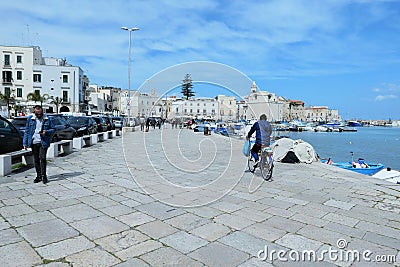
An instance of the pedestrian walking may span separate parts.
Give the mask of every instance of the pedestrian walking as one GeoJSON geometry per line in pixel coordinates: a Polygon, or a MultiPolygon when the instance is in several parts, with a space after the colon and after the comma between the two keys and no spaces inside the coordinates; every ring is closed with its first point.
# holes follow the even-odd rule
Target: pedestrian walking
{"type": "Polygon", "coordinates": [[[150,123],[150,118],[147,118],[146,121],[146,130],[144,131],[148,132],[149,131],[150,123]]]}
{"type": "Polygon", "coordinates": [[[144,131],[145,125],[145,120],[142,116],[140,119],[141,131],[144,131]]]}
{"type": "Polygon", "coordinates": [[[34,108],[34,115],[28,117],[25,129],[23,140],[23,146],[26,151],[28,147],[32,148],[34,159],[35,168],[37,174],[34,183],[37,183],[41,181],[45,184],[48,182],[46,171],[46,158],[47,150],[50,145],[51,140],[52,136],[55,131],[55,127],[43,111],[42,107],[37,104],[34,108]]]}

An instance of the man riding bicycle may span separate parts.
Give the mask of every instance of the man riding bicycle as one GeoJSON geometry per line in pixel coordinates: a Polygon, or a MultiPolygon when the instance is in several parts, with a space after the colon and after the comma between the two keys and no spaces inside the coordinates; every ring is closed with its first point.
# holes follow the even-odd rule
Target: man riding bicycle
{"type": "Polygon", "coordinates": [[[255,161],[253,167],[256,168],[258,164],[259,160],[259,156],[258,154],[260,151],[262,147],[268,147],[270,144],[270,137],[272,132],[272,128],[270,124],[267,120],[267,116],[263,113],[260,117],[259,121],[258,121],[254,123],[246,137],[248,140],[252,136],[255,131],[256,133],[256,140],[251,150],[251,153],[255,161]]]}

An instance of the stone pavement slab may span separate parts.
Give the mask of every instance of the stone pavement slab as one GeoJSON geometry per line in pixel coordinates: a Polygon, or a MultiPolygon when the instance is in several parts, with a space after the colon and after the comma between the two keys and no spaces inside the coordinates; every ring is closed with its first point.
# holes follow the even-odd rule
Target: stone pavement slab
{"type": "Polygon", "coordinates": [[[180,231],[179,230],[164,222],[159,220],[155,220],[141,225],[137,227],[138,230],[154,239],[159,239],[166,236],[170,235],[178,231],[180,231]]]}
{"type": "Polygon", "coordinates": [[[199,267],[203,266],[203,264],[170,247],[164,247],[145,254],[140,257],[142,259],[146,262],[155,267],[171,266],[174,262],[176,265],[184,266],[199,267]]]}
{"type": "Polygon", "coordinates": [[[188,232],[182,231],[180,231],[166,237],[161,238],[160,240],[163,244],[164,243],[185,254],[205,245],[209,242],[203,239],[187,233],[188,232]]]}
{"type": "Polygon", "coordinates": [[[82,204],[71,205],[69,206],[50,210],[52,213],[61,219],[68,223],[79,221],[85,219],[102,216],[104,214],[100,212],[87,205],[82,203],[82,204]]]}
{"type": "Polygon", "coordinates": [[[61,259],[67,256],[86,250],[90,249],[95,247],[95,244],[86,238],[82,236],[72,238],[68,239],[37,248],[38,253],[46,260],[54,260],[61,259]]]}
{"type": "Polygon", "coordinates": [[[71,226],[80,231],[84,235],[92,240],[109,235],[122,232],[129,229],[129,226],[120,222],[117,220],[107,216],[101,216],[93,218],[82,220],[77,222],[71,223],[71,226]]]}
{"type": "Polygon", "coordinates": [[[32,247],[26,242],[22,240],[22,242],[15,243],[3,246],[0,246],[0,253],[1,265],[5,267],[12,266],[18,267],[23,266],[31,266],[36,265],[42,263],[42,261],[40,257],[32,247]]]}
{"type": "Polygon", "coordinates": [[[72,264],[73,267],[78,266],[76,267],[83,266],[81,267],[88,266],[102,266],[106,267],[107,266],[111,266],[121,262],[119,259],[107,252],[98,248],[94,248],[92,249],[83,251],[66,257],[65,259],[72,264]]]}
{"type": "Polygon", "coordinates": [[[211,267],[228,266],[237,266],[239,265],[249,258],[249,255],[246,253],[232,248],[217,242],[214,242],[200,248],[189,254],[189,256],[202,262],[211,267]]]}
{"type": "Polygon", "coordinates": [[[79,232],[64,222],[58,219],[50,220],[28,225],[16,229],[20,235],[26,239],[34,247],[38,247],[69,238],[74,237],[79,235],[79,232]]]}

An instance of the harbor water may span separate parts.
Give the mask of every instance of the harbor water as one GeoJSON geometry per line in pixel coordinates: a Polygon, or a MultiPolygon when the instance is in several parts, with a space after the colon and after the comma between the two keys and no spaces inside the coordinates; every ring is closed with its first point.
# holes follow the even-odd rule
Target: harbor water
{"type": "Polygon", "coordinates": [[[335,162],[347,162],[352,161],[352,157],[351,152],[353,152],[353,159],[364,158],[367,163],[381,163],[385,165],[385,168],[389,167],[395,170],[400,170],[400,127],[357,127],[358,132],[278,132],[276,135],[287,136],[293,139],[301,139],[311,144],[321,158],[331,158],[335,162]]]}

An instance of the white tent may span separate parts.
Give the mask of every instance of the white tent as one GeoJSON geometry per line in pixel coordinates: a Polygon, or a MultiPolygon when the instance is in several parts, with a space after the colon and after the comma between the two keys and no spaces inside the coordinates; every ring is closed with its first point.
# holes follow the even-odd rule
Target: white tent
{"type": "Polygon", "coordinates": [[[274,156],[274,160],[278,161],[282,161],[288,153],[290,151],[292,151],[300,162],[308,163],[309,164],[318,160],[317,154],[312,146],[308,143],[300,139],[294,140],[287,138],[283,138],[276,141],[271,147],[273,151],[274,156]]]}

